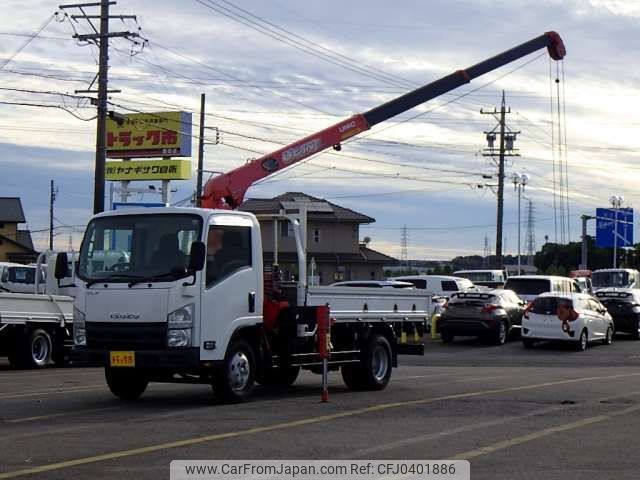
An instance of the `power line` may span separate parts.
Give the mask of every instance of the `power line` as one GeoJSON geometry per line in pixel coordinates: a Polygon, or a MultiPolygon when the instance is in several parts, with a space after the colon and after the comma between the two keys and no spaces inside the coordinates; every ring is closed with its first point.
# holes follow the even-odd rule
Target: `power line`
{"type": "Polygon", "coordinates": [[[0,65],[0,71],[7,65],[21,52],[47,27],[56,16],[58,14],[55,14],[48,17],[41,25],[38,29],[31,34],[27,36],[27,40],[12,54],[3,61],[0,65]]]}

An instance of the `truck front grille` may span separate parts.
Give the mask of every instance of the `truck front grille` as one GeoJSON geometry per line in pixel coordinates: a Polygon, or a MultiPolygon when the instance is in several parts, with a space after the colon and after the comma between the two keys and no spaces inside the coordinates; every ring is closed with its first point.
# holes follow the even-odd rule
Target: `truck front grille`
{"type": "Polygon", "coordinates": [[[87,340],[87,347],[92,349],[111,350],[163,350],[167,348],[167,328],[166,323],[114,323],[110,322],[100,323],[87,322],[86,326],[87,340]]]}

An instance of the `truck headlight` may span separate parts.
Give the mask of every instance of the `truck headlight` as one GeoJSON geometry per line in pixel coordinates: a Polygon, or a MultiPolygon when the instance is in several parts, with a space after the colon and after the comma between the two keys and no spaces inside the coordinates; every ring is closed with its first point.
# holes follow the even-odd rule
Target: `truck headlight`
{"type": "Polygon", "coordinates": [[[168,321],[168,329],[179,329],[192,328],[193,324],[193,319],[194,305],[195,304],[191,303],[180,308],[169,314],[167,319],[168,321]]]}
{"type": "Polygon", "coordinates": [[[73,309],[73,329],[74,345],[79,346],[87,346],[86,332],[85,319],[85,314],[79,310],[74,306],[73,309]]]}
{"type": "Polygon", "coordinates": [[[191,329],[168,329],[167,343],[168,347],[189,347],[191,344],[191,329]]]}
{"type": "Polygon", "coordinates": [[[168,325],[167,346],[170,347],[190,347],[192,342],[192,338],[193,316],[195,305],[191,303],[180,308],[169,314],[167,318],[168,325]]]}

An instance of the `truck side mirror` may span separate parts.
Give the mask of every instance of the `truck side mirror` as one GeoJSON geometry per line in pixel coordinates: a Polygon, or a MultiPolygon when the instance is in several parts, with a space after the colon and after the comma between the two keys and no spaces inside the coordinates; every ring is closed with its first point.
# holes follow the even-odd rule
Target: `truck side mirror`
{"type": "Polygon", "coordinates": [[[190,271],[195,272],[203,270],[205,265],[206,255],[206,248],[204,243],[198,241],[191,244],[190,253],[189,265],[188,267],[190,271]]]}
{"type": "Polygon", "coordinates": [[[55,277],[58,281],[68,276],[69,276],[69,272],[68,259],[66,252],[62,252],[57,254],[56,259],[54,274],[55,277]]]}

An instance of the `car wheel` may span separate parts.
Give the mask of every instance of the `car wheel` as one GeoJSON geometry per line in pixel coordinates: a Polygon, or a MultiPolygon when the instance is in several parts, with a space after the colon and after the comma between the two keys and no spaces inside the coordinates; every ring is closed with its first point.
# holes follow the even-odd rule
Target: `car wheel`
{"type": "Polygon", "coordinates": [[[606,345],[610,345],[613,343],[614,331],[613,327],[611,326],[609,326],[607,330],[605,338],[602,342],[606,345]]]}
{"type": "Polygon", "coordinates": [[[501,320],[498,324],[497,329],[494,335],[493,343],[497,345],[503,345],[507,342],[508,332],[507,322],[501,320]]]}
{"type": "Polygon", "coordinates": [[[524,348],[530,349],[534,347],[534,340],[529,338],[523,338],[522,340],[524,348]]]}
{"type": "Polygon", "coordinates": [[[244,339],[238,339],[231,344],[224,360],[223,366],[216,372],[212,386],[215,397],[225,403],[237,403],[245,401],[249,399],[253,390],[255,378],[255,363],[253,351],[250,345],[244,339]]]}
{"type": "Polygon", "coordinates": [[[137,399],[143,394],[147,387],[149,382],[148,378],[139,370],[128,368],[115,368],[107,367],[105,370],[105,377],[110,391],[116,396],[127,401],[132,401],[137,399]]]}
{"type": "Polygon", "coordinates": [[[632,338],[636,340],[640,340],[640,319],[636,319],[634,323],[632,334],[632,338]]]}
{"type": "Polygon", "coordinates": [[[441,338],[443,343],[452,343],[454,339],[455,336],[452,334],[448,332],[441,332],[441,338]]]}
{"type": "Polygon", "coordinates": [[[576,343],[576,350],[579,351],[584,351],[587,349],[588,343],[588,334],[586,329],[583,329],[577,342],[576,343]]]}

